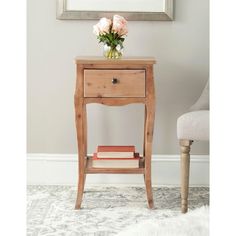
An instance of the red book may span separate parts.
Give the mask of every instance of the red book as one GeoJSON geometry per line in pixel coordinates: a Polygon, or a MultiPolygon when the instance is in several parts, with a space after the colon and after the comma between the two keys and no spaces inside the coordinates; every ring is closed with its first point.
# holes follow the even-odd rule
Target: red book
{"type": "Polygon", "coordinates": [[[135,146],[98,146],[97,149],[97,157],[100,158],[133,158],[134,156],[135,150],[135,146]]]}
{"type": "Polygon", "coordinates": [[[135,157],[127,158],[113,158],[115,157],[109,158],[98,158],[96,153],[95,152],[92,158],[92,166],[95,168],[139,168],[139,162],[140,156],[139,158],[139,153],[135,153],[134,156],[135,157]]]}

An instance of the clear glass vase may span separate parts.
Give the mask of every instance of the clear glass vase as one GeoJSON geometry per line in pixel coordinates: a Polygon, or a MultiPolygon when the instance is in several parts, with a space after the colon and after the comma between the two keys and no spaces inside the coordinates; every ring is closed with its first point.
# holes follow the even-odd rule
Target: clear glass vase
{"type": "Polygon", "coordinates": [[[120,59],[122,56],[123,51],[119,45],[116,47],[112,47],[105,44],[103,48],[103,53],[104,57],[108,58],[109,59],[120,59]]]}

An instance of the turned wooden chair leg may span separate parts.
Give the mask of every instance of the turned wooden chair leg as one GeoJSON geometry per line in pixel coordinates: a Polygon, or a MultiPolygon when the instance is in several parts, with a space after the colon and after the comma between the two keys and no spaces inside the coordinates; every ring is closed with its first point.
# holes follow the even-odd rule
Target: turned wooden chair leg
{"type": "Polygon", "coordinates": [[[190,147],[192,143],[192,141],[190,140],[180,140],[181,158],[181,209],[182,213],[186,213],[188,210],[188,201],[189,183],[189,176],[190,158],[190,147]]]}

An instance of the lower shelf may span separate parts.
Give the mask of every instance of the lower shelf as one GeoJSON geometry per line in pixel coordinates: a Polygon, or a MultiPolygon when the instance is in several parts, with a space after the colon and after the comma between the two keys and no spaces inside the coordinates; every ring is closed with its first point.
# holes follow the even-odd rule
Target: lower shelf
{"type": "Polygon", "coordinates": [[[141,158],[139,164],[139,168],[96,168],[92,167],[92,161],[91,157],[87,157],[86,162],[86,164],[85,173],[90,174],[96,174],[100,173],[107,174],[144,174],[144,159],[141,158]]]}

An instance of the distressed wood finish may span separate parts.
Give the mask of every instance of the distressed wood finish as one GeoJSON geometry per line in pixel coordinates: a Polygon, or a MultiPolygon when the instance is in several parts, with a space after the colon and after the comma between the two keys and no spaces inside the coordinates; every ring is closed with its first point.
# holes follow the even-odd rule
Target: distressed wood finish
{"type": "Polygon", "coordinates": [[[146,83],[146,94],[145,113],[146,118],[145,121],[144,139],[145,167],[145,181],[147,196],[148,204],[149,208],[153,208],[154,206],[152,193],[151,176],[151,164],[152,150],[153,132],[154,128],[155,110],[155,89],[153,75],[153,66],[148,65],[146,71],[147,80],[146,83]]]}
{"type": "Polygon", "coordinates": [[[116,68],[117,66],[118,65],[122,65],[125,69],[125,66],[132,65],[142,65],[140,66],[147,65],[152,65],[156,63],[156,61],[154,57],[124,57],[121,59],[107,59],[103,57],[76,57],[75,60],[76,64],[81,64],[85,66],[85,69],[87,65],[95,64],[97,66],[102,64],[104,69],[104,65],[112,65],[113,69],[114,68],[114,64],[116,68]]]}
{"type": "Polygon", "coordinates": [[[97,70],[86,69],[84,72],[84,97],[145,97],[145,70],[121,70],[123,69],[115,70],[97,70]]]}
{"type": "Polygon", "coordinates": [[[82,99],[75,96],[75,106],[76,122],[77,136],[79,155],[79,167],[78,165],[79,173],[78,188],[76,204],[75,209],[79,209],[81,204],[83,195],[85,180],[85,164],[86,148],[87,150],[86,145],[87,141],[85,141],[86,139],[86,133],[85,126],[86,128],[85,121],[85,106],[82,99]]]}
{"type": "Polygon", "coordinates": [[[78,186],[78,190],[75,208],[78,209],[81,207],[85,182],[86,174],[108,173],[113,174],[143,174],[146,188],[148,207],[153,208],[154,206],[152,193],[151,174],[151,167],[152,145],[153,134],[155,114],[155,90],[153,74],[153,65],[155,62],[155,58],[128,58],[117,60],[108,60],[103,58],[91,57],[80,57],[75,60],[77,67],[77,76],[74,100],[75,106],[75,113],[78,149],[78,155],[79,163],[78,167],[79,173],[78,186]],[[135,103],[140,103],[144,104],[145,108],[144,137],[143,152],[143,157],[140,161],[139,168],[93,168],[91,158],[87,157],[87,129],[86,104],[90,103],[98,103],[110,106],[120,106],[135,103]],[[117,84],[117,88],[113,89],[112,85],[110,84],[113,77],[118,77],[120,84],[117,84]]]}
{"type": "Polygon", "coordinates": [[[94,103],[99,103],[104,105],[113,106],[119,106],[126,105],[134,103],[144,103],[145,105],[146,99],[146,98],[114,98],[84,98],[84,102],[85,104],[94,103]]]}
{"type": "Polygon", "coordinates": [[[188,210],[188,198],[189,180],[189,176],[190,158],[190,147],[192,143],[192,141],[190,140],[180,140],[181,158],[181,209],[182,213],[186,213],[188,210]]]}
{"type": "Polygon", "coordinates": [[[141,159],[139,164],[139,168],[93,168],[92,165],[92,159],[88,157],[87,162],[86,169],[86,173],[93,174],[101,173],[110,174],[143,174],[145,170],[144,167],[144,161],[145,160],[141,159]]]}

